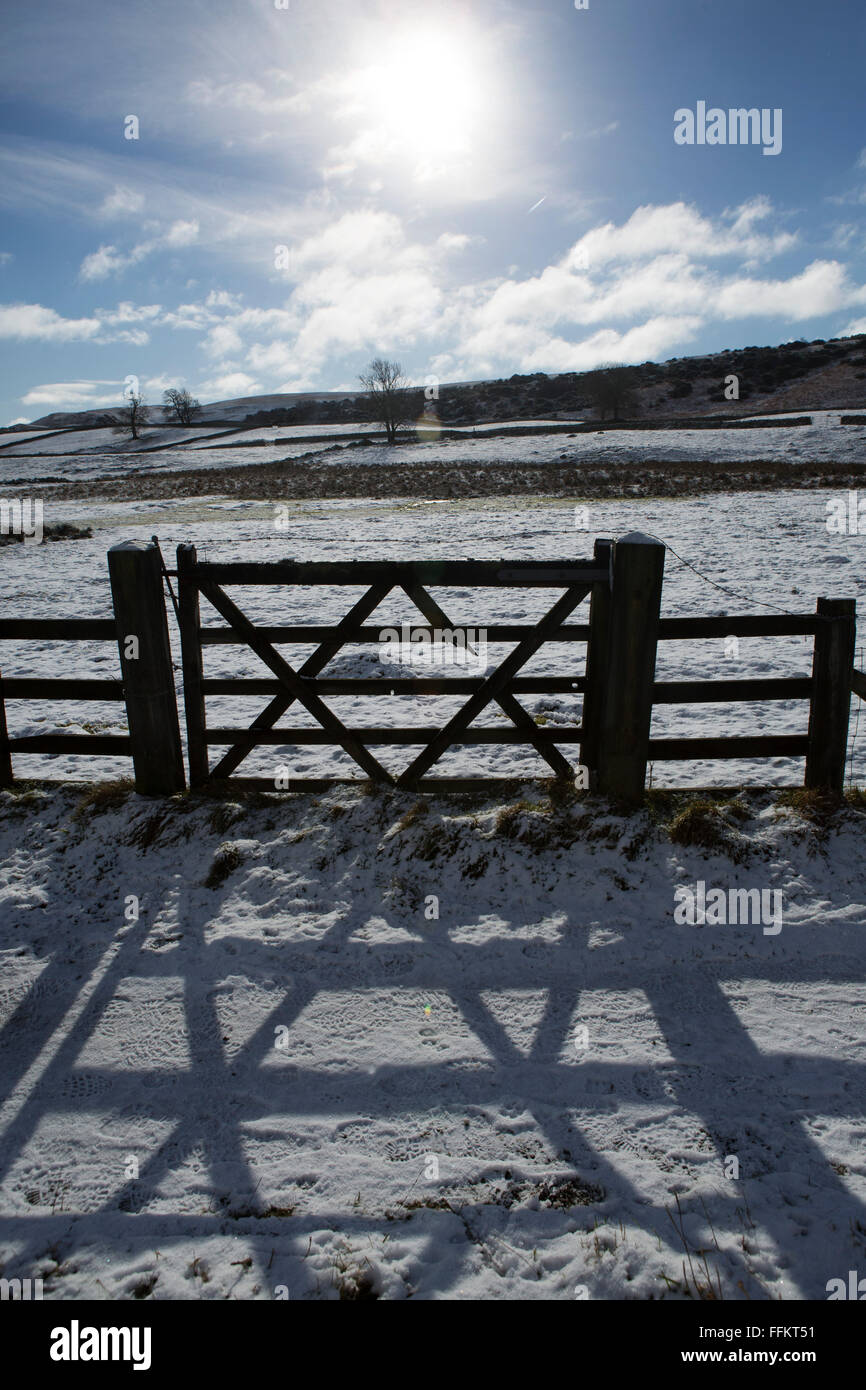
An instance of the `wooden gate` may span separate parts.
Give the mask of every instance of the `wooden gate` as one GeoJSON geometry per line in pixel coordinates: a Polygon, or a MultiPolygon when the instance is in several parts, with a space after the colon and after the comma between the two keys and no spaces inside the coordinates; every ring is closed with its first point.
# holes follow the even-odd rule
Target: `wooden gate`
{"type": "MultiPolygon", "coordinates": [[[[199,561],[192,545],[177,547],[177,572],[190,783],[193,787],[228,778],[253,748],[263,745],[287,747],[315,744],[341,746],[372,782],[408,787],[457,789],[503,779],[437,779],[424,776],[450,747],[461,744],[521,743],[533,747],[557,778],[574,778],[574,768],[556,745],[582,743],[585,731],[580,725],[541,728],[517,697],[532,693],[581,693],[587,680],[572,673],[557,677],[520,675],[527,662],[547,642],[586,642],[590,627],[565,621],[594,589],[610,589],[611,542],[597,540],[592,561],[486,561],[214,563],[199,561]],[[544,588],[564,591],[536,623],[488,624],[484,629],[488,642],[517,644],[487,675],[329,678],[324,669],[347,643],[381,643],[383,628],[366,622],[393,589],[403,590],[424,620],[412,630],[427,634],[460,631],[430,593],[430,587],[544,588]],[[365,592],[338,623],[326,626],[257,627],[224,590],[233,585],[319,586],[365,587],[365,592]],[[325,703],[326,696],[390,693],[405,695],[467,695],[464,705],[441,727],[347,727],[325,703]],[[273,679],[207,678],[203,670],[202,648],[219,644],[244,644],[272,671],[273,679]],[[206,717],[207,695],[270,696],[266,705],[248,728],[209,728],[206,717]],[[399,776],[392,775],[369,750],[376,745],[421,745],[421,750],[399,776]],[[292,704],[301,705],[316,721],[316,728],[275,728],[292,704]],[[316,644],[312,653],[296,670],[276,649],[279,644],[316,644]],[[510,718],[511,727],[475,727],[472,721],[493,703],[510,718]],[[200,595],[225,619],[226,627],[201,626],[200,595]],[[209,748],[227,744],[228,750],[212,766],[209,748]]],[[[289,779],[287,790],[319,790],[346,779],[289,779]]],[[[243,786],[283,790],[277,779],[236,778],[243,786]]]]}

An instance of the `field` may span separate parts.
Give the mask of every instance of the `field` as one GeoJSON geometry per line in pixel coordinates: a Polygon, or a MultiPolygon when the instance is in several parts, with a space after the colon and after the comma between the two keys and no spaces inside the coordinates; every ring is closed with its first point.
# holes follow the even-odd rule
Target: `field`
{"type": "MultiPolygon", "coordinates": [[[[0,1013],[6,1078],[0,1182],[4,1275],[43,1276],[46,1298],[815,1299],[862,1260],[866,1246],[863,1049],[864,811],[856,795],[838,812],[777,790],[802,780],[801,763],[656,764],[648,807],[630,818],[581,797],[553,798],[527,781],[514,799],[425,798],[348,789],[284,801],[227,794],[153,803],[122,786],[0,793],[0,1013]],[[780,931],[759,922],[677,925],[675,891],[698,882],[780,894],[780,931]],[[766,787],[695,803],[694,788],[766,787]]],[[[818,596],[865,598],[864,536],[827,532],[827,487],[634,499],[536,496],[301,500],[226,495],[223,450],[203,451],[200,494],[151,498],[107,456],[0,459],[7,476],[28,466],[72,481],[39,487],[46,518],[92,528],[91,538],[0,549],[4,614],[110,617],[105,551],[120,540],[158,536],[170,567],[177,542],[192,541],[206,559],[564,558],[591,555],[593,538],[643,530],[668,544],[663,615],[812,612],[818,596]]],[[[810,649],[801,638],[661,644],[658,679],[809,674],[810,649]]],[[[698,433],[699,458],[862,463],[862,432],[825,419],[810,429],[698,433]]],[[[807,705],[656,707],[653,734],[804,732],[807,705]]],[[[610,434],[401,448],[428,461],[455,456],[471,468],[588,448],[606,464],[627,446],[610,434]]],[[[2,643],[2,675],[116,675],[117,657],[105,644],[2,643]]],[[[354,593],[237,589],[232,595],[256,621],[326,622],[343,615],[354,593]]],[[[120,706],[9,703],[11,733],[122,729],[120,706]]],[[[435,591],[453,622],[475,626],[537,617],[553,595],[491,591],[478,606],[468,592],[435,591]]],[[[386,698],[332,701],[346,723],[430,723],[456,704],[386,698]]],[[[282,762],[304,777],[351,772],[339,751],[259,749],[240,770],[270,776],[282,762]]],[[[527,778],[543,770],[517,746],[485,750],[483,772],[527,778]]],[[[263,674],[245,648],[206,648],[207,674],[263,674]]],[[[526,697],[527,707],[548,726],[578,719],[578,697],[526,697]]],[[[82,778],[80,759],[19,757],[17,775],[82,778]]],[[[334,661],[327,674],[385,673],[376,649],[356,647],[334,661]]],[[[629,460],[673,458],[683,439],[628,438],[629,460]]],[[[249,723],[258,701],[209,699],[209,722],[249,723]]],[[[854,711],[848,748],[851,783],[865,782],[866,736],[854,711]]],[[[442,761],[446,775],[478,772],[478,751],[462,747],[442,761]]],[[[155,454],[146,468],[190,470],[189,450],[155,454]]],[[[126,760],[94,759],[88,777],[128,777],[126,760]]],[[[561,646],[526,669],[562,673],[571,649],[561,646]]],[[[383,628],[416,617],[392,596],[381,612],[383,628]]],[[[415,750],[381,753],[395,769],[415,750]]]]}

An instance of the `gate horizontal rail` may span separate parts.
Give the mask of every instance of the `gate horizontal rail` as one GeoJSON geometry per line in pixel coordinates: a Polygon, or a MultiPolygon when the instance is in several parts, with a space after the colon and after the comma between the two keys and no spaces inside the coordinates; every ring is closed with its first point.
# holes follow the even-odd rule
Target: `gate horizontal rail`
{"type": "MultiPolygon", "coordinates": [[[[461,746],[525,745],[543,758],[554,779],[572,778],[576,769],[559,748],[579,745],[580,771],[589,774],[589,789],[628,801],[642,797],[648,762],[804,757],[806,787],[843,790],[851,694],[866,700],[866,673],[854,667],[855,601],[819,599],[816,613],[661,618],[664,545],[639,534],[615,542],[596,540],[593,558],[585,561],[454,560],[240,563],[199,562],[191,545],[177,548],[178,602],[190,783],[281,790],[274,779],[232,775],[254,747],[340,746],[359,766],[364,778],[287,778],[293,790],[380,783],[430,790],[482,790],[523,785],[527,777],[445,777],[430,771],[448,749],[461,746]],[[796,637],[812,638],[811,672],[781,678],[656,680],[658,642],[796,637]],[[405,626],[415,637],[462,632],[461,658],[482,634],[489,663],[484,672],[412,668],[411,660],[369,677],[327,675],[328,663],[348,644],[380,643],[387,631],[405,637],[405,626]],[[655,737],[650,726],[655,705],[808,703],[807,731],[724,737],[655,737]],[[345,587],[362,591],[340,622],[256,626],[224,591],[227,586],[345,587]],[[537,622],[454,624],[429,589],[479,588],[557,590],[560,594],[537,622]],[[460,698],[461,708],[441,724],[427,720],[416,725],[345,724],[324,699],[383,696],[460,698]],[[203,648],[245,644],[270,668],[264,677],[205,676],[203,648]],[[205,700],[229,696],[268,701],[249,727],[207,727],[205,700]],[[540,694],[581,695],[584,709],[571,723],[538,723],[520,698],[540,694]],[[370,619],[391,592],[400,591],[415,607],[420,621],[407,625],[370,619]],[[527,676],[522,669],[541,647],[561,644],[565,674],[527,676]],[[421,748],[401,774],[390,774],[369,749],[379,745],[421,748]],[[306,644],[315,648],[296,669],[276,647],[306,644]],[[199,598],[209,601],[224,625],[202,624],[199,598]],[[308,719],[290,728],[280,727],[281,717],[295,704],[308,719]],[[496,706],[509,723],[475,725],[482,712],[496,706]],[[571,671],[575,643],[586,643],[586,671],[571,671]],[[589,622],[570,622],[574,609],[589,596],[589,622]],[[228,750],[211,767],[208,749],[219,746],[228,750]],[[513,649],[489,658],[497,643],[513,649]]],[[[120,655],[121,679],[0,677],[0,786],[12,783],[12,753],[132,757],[138,791],[163,795],[185,786],[159,546],[125,543],[109,551],[114,619],[0,619],[0,641],[116,642],[120,655]],[[128,734],[31,734],[9,737],[5,715],[9,701],[125,702],[128,734]]]]}
{"type": "Polygon", "coordinates": [[[517,699],[527,693],[582,693],[586,681],[578,675],[522,677],[519,670],[546,642],[586,642],[589,625],[566,623],[573,609],[598,586],[611,586],[612,542],[598,541],[592,561],[479,561],[470,559],[441,561],[222,563],[199,561],[192,546],[178,547],[177,570],[191,784],[225,780],[256,746],[340,745],[374,781],[421,787],[430,768],[451,746],[487,744],[523,744],[536,750],[557,777],[574,776],[574,769],[559,750],[558,744],[582,744],[585,732],[580,724],[542,728],[517,699]],[[415,638],[464,632],[463,654],[469,655],[474,634],[482,633],[486,652],[496,642],[517,645],[483,675],[377,675],[371,678],[338,678],[321,672],[347,643],[383,643],[383,633],[406,630],[385,619],[377,626],[366,621],[393,590],[402,591],[416,609],[419,621],[410,625],[415,638]],[[225,587],[258,585],[352,587],[366,590],[342,620],[333,624],[255,626],[225,593],[225,587]],[[464,625],[453,622],[428,590],[432,588],[524,588],[565,590],[539,622],[464,625]],[[347,727],[322,700],[322,696],[370,696],[387,693],[396,695],[462,696],[465,705],[442,726],[347,727]],[[219,645],[247,645],[271,669],[274,680],[205,677],[202,648],[219,645]],[[207,695],[270,696],[270,702],[248,728],[208,728],[204,706],[207,695]],[[370,745],[420,746],[411,764],[396,778],[368,752],[370,745]],[[318,648],[296,671],[275,649],[277,645],[313,643],[318,648]],[[300,704],[320,728],[278,728],[279,719],[292,704],[300,704]],[[493,703],[512,721],[512,728],[469,727],[479,713],[493,703]],[[200,596],[210,602],[228,626],[201,624],[200,596]],[[211,768],[207,749],[215,745],[228,746],[228,752],[211,768]]]}
{"type": "MultiPolygon", "coordinates": [[[[256,627],[257,636],[270,644],[298,644],[327,642],[339,636],[340,645],[352,642],[378,642],[383,628],[395,625],[384,623],[379,626],[359,626],[343,629],[333,625],[304,625],[256,627]]],[[[489,624],[484,627],[487,642],[516,642],[532,634],[535,629],[533,624],[489,624]]],[[[201,645],[247,645],[246,640],[229,627],[204,626],[200,630],[201,645]]],[[[589,626],[562,624],[545,640],[549,642],[586,642],[589,636],[589,626]]],[[[412,632],[431,634],[441,626],[422,623],[412,623],[412,632]]]]}
{"type": "MultiPolygon", "coordinates": [[[[64,701],[124,701],[124,690],[122,681],[103,679],[21,678],[0,677],[0,787],[14,786],[13,753],[35,753],[50,756],[68,755],[85,756],[133,756],[129,735],[59,734],[9,735],[5,706],[8,701],[35,700],[57,703],[64,701]]],[[[117,629],[114,620],[72,619],[55,620],[23,619],[0,619],[0,640],[19,642],[53,640],[66,642],[97,641],[117,642],[117,629]]]]}

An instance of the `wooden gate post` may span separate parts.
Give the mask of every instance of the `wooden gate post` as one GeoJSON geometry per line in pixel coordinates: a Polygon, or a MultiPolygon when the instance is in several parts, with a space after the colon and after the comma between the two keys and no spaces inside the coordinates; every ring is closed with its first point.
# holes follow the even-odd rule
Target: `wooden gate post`
{"type": "Polygon", "coordinates": [[[172,795],[186,788],[175,689],[158,548],[151,543],[132,541],[113,546],[107,554],[134,770],[136,791],[144,795],[172,795]]]}
{"type": "MultiPolygon", "coordinates": [[[[586,651],[584,696],[581,723],[583,735],[580,747],[580,763],[589,771],[589,789],[596,792],[598,779],[598,758],[607,674],[611,589],[610,582],[593,583],[590,599],[589,626],[590,631],[586,651]]],[[[606,566],[612,575],[612,557],[613,539],[597,538],[594,547],[594,558],[597,564],[606,566]]]]}
{"type": "Polygon", "coordinates": [[[813,664],[813,692],[811,700],[808,736],[809,740],[804,783],[806,788],[823,790],[841,795],[844,788],[852,672],[855,647],[856,601],[851,599],[832,599],[818,598],[817,613],[822,619],[815,637],[813,664]]]}
{"type": "Polygon", "coordinates": [[[0,787],[6,788],[14,785],[14,779],[6,717],[5,702],[2,683],[2,673],[0,673],[0,787]]]}
{"type": "Polygon", "coordinates": [[[200,634],[200,609],[198,588],[192,575],[197,559],[196,547],[190,544],[181,544],[177,548],[179,626],[181,638],[183,684],[190,786],[199,786],[206,782],[209,770],[208,751],[206,739],[205,704],[202,692],[203,667],[200,634]]]}
{"type": "Polygon", "coordinates": [[[658,629],[664,569],[665,545],[640,533],[632,533],[614,542],[613,581],[608,614],[600,621],[607,629],[607,656],[604,685],[595,697],[602,702],[598,727],[596,791],[612,799],[637,805],[644,796],[652,711],[658,629]]]}

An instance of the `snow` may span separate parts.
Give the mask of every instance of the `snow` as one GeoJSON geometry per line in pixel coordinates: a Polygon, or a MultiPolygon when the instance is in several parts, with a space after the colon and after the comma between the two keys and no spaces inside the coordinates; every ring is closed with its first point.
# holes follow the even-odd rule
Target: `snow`
{"type": "MultiPolygon", "coordinates": [[[[180,446],[152,452],[140,466],[127,440],[105,451],[106,431],[79,431],[75,454],[69,454],[69,437],[59,436],[47,442],[43,461],[22,449],[0,450],[0,486],[60,478],[102,478],[139,466],[162,472],[269,463],[328,450],[323,460],[338,467],[346,461],[370,465],[445,464],[479,464],[564,461],[605,464],[708,460],[721,464],[743,460],[787,462],[792,465],[823,462],[862,463],[866,460],[866,427],[839,425],[839,412],[823,412],[810,427],[678,430],[610,430],[588,433],[552,433],[488,438],[474,437],[470,429],[462,439],[405,444],[392,448],[382,443],[336,449],[326,442],[310,444],[297,428],[291,431],[296,443],[265,444],[260,447],[231,448],[242,438],[271,438],[267,428],[226,436],[225,443],[180,446]]],[[[311,427],[311,433],[333,434],[332,428],[311,427]]]]}
{"type": "MultiPolygon", "coordinates": [[[[864,599],[863,536],[830,535],[826,528],[828,490],[801,492],[711,494],[695,498],[591,502],[587,507],[587,531],[575,530],[575,506],[568,501],[527,497],[466,502],[341,500],[289,503],[287,532],[276,529],[282,515],[272,503],[216,498],[128,503],[47,503],[44,523],[65,520],[94,527],[93,539],[40,546],[7,546],[0,553],[9,613],[36,617],[111,616],[105,551],[119,541],[159,535],[170,567],[179,541],[194,542],[202,558],[229,560],[452,557],[556,559],[591,555],[593,538],[639,531],[667,542],[663,616],[788,612],[813,613],[818,596],[864,599]],[[699,577],[681,561],[695,565],[707,578],[699,577]]],[[[659,644],[658,680],[754,678],[809,675],[811,664],[810,638],[741,639],[730,655],[723,639],[659,644]]],[[[653,735],[675,737],[806,733],[808,709],[803,700],[760,704],[655,706],[653,735]]],[[[117,656],[110,644],[0,643],[0,669],[6,675],[116,676],[117,656]]],[[[361,590],[238,588],[231,593],[244,611],[261,624],[320,623],[339,620],[361,590]]],[[[557,598],[554,590],[436,591],[434,595],[454,623],[480,629],[493,622],[537,619],[557,598]]],[[[776,757],[770,760],[655,764],[655,785],[791,784],[802,780],[802,761],[776,757]]],[[[24,735],[87,728],[107,732],[124,730],[122,706],[79,703],[54,713],[49,703],[9,704],[10,731],[24,735]]],[[[330,699],[335,712],[349,725],[425,723],[455,713],[460,701],[448,696],[413,707],[408,696],[330,699]]],[[[295,776],[355,775],[356,770],[342,750],[306,745],[289,755],[295,776]]],[[[207,675],[270,675],[245,647],[206,647],[207,675]]],[[[488,746],[483,757],[490,775],[534,775],[540,770],[536,756],[517,745],[488,746]]],[[[583,674],[584,645],[543,647],[524,673],[583,674]]],[[[330,662],[327,675],[390,674],[374,647],[351,645],[330,662]]],[[[262,699],[214,697],[207,701],[211,726],[248,724],[260,711],[262,699]]],[[[527,696],[526,706],[552,723],[579,723],[580,696],[527,696]]],[[[19,775],[76,776],[81,763],[68,755],[47,759],[22,754],[19,775]]],[[[421,621],[409,601],[393,593],[370,620],[384,628],[421,621]]],[[[866,732],[854,701],[850,742],[852,773],[860,781],[866,773],[866,732]]],[[[287,755],[273,747],[254,750],[242,767],[251,776],[272,776],[287,755]]],[[[442,775],[471,775],[477,766],[478,748],[470,745],[449,752],[442,764],[442,775]]],[[[404,766],[415,749],[376,750],[385,765],[404,766]]],[[[126,775],[126,759],[99,759],[99,775],[126,775]]],[[[310,647],[284,646],[281,653],[294,664],[309,654],[310,647]]],[[[502,660],[509,647],[488,643],[489,660],[502,660]]],[[[203,602],[203,623],[222,623],[203,602]]],[[[174,621],[169,625],[177,663],[180,655],[174,621]]],[[[584,621],[585,604],[574,620],[584,621]]]]}
{"type": "Polygon", "coordinates": [[[200,429],[160,428],[145,428],[139,439],[135,440],[128,435],[115,435],[111,428],[102,428],[65,431],[47,437],[33,436],[26,447],[22,444],[2,451],[4,457],[31,457],[35,454],[60,455],[73,455],[94,450],[101,454],[117,454],[140,453],[162,448],[172,443],[192,445],[194,441],[225,433],[225,429],[204,427],[200,429]],[[40,442],[38,450],[31,447],[36,441],[40,442]]]}
{"type": "Polygon", "coordinates": [[[686,1295],[678,1222],[727,1299],[824,1298],[827,1281],[863,1264],[865,1187],[862,816],[851,813],[826,835],[763,796],[746,803],[734,855],[679,846],[645,814],[626,822],[589,803],[564,809],[434,801],[412,819],[413,796],[347,792],[264,807],[142,800],[72,819],[75,793],[39,797],[29,806],[0,796],[0,874],[4,1104],[0,1111],[0,1257],[5,1277],[43,1276],[46,1297],[332,1299],[358,1292],[391,1299],[677,1299],[686,1295]],[[680,926],[673,921],[674,889],[699,881],[783,892],[784,929],[768,937],[759,924],[680,926]],[[212,888],[204,880],[229,846],[236,866],[212,888]],[[139,920],[123,916],[137,897],[139,920]]]}
{"type": "MultiPolygon", "coordinates": [[[[58,432],[50,431],[43,428],[38,430],[9,432],[0,434],[0,448],[5,450],[23,443],[48,437],[58,432]]],[[[69,436],[78,431],[62,431],[67,439],[67,448],[69,436]]]]}
{"type": "MultiPolygon", "coordinates": [[[[355,424],[340,424],[260,426],[241,430],[227,438],[227,445],[245,444],[252,440],[278,441],[280,444],[288,442],[302,442],[312,437],[334,436],[335,440],[343,436],[373,433],[381,428],[373,424],[357,423],[355,424]]],[[[196,446],[197,449],[210,447],[205,443],[196,446]]]]}
{"type": "MultiPolygon", "coordinates": [[[[825,826],[756,791],[721,813],[722,841],[707,851],[672,839],[663,803],[626,821],[589,800],[556,808],[529,782],[521,799],[424,797],[351,788],[243,806],[236,797],[79,806],[80,788],[0,796],[0,1272],[7,1278],[43,1277],[46,1298],[261,1298],[680,1299],[691,1291],[678,1222],[702,1279],[701,1249],[725,1299],[825,1299],[827,1281],[863,1264],[866,1242],[863,950],[863,812],[853,808],[825,826]],[[783,926],[774,936],[756,922],[679,926],[675,892],[698,885],[782,894],[783,926]]],[[[827,490],[589,502],[585,530],[576,530],[576,501],[540,498],[289,502],[289,531],[278,531],[274,504],[213,496],[167,501],[45,503],[45,520],[93,526],[92,539],[0,549],[5,616],[111,616],[106,549],[159,534],[169,567],[178,541],[192,541],[206,559],[588,558],[594,537],[638,534],[667,542],[664,615],[814,610],[817,596],[864,598],[863,538],[826,532],[827,490]]],[[[658,680],[808,675],[812,644],[792,638],[660,643],[658,680]]],[[[655,707],[655,736],[805,732],[807,705],[655,707]]],[[[3,676],[118,677],[114,643],[0,642],[3,676]]],[[[342,616],[360,590],[235,588],[230,594],[257,623],[326,622],[342,616]]],[[[779,759],[654,766],[655,787],[799,783],[802,763],[779,759]]],[[[125,731],[122,705],[9,701],[10,733],[125,731]]],[[[432,591],[453,622],[474,626],[540,617],[554,591],[432,591]]],[[[347,724],[438,722],[462,701],[389,697],[327,701],[347,724]]],[[[446,775],[537,775],[536,756],[506,745],[454,750],[436,770],[446,775]]],[[[339,749],[258,749],[238,771],[270,776],[287,761],[295,777],[353,774],[339,749]]],[[[15,757],[17,777],[129,777],[128,760],[15,757]]],[[[206,647],[207,675],[266,675],[244,647],[206,647]]],[[[248,725],[268,699],[208,698],[209,724],[248,725]]],[[[583,674],[583,645],[544,648],[525,671],[583,674]]],[[[324,674],[387,673],[374,647],[345,647],[324,674]]],[[[522,697],[550,726],[579,720],[579,696],[522,697]]],[[[392,594],[372,621],[385,627],[420,621],[410,602],[392,594]]],[[[848,750],[855,783],[866,777],[866,752],[856,699],[848,750]]],[[[836,458],[860,436],[826,424],[815,435],[836,458]]],[[[521,457],[551,440],[488,441],[521,457]]],[[[375,748],[395,771],[417,750],[375,748]]],[[[450,445],[483,461],[487,443],[450,445]]],[[[699,458],[722,436],[701,432],[699,458]]],[[[786,450],[802,444],[802,430],[784,432],[786,450]]],[[[311,648],[280,647],[295,665],[311,648]]],[[[203,601],[203,621],[222,623],[203,601]]]]}

